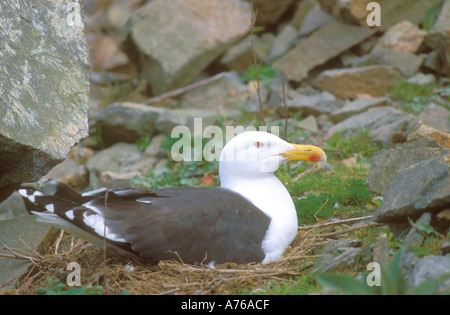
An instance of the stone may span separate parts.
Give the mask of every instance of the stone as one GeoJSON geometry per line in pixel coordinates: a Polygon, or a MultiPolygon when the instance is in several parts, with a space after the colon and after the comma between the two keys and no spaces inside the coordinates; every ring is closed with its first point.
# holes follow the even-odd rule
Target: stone
{"type": "Polygon", "coordinates": [[[409,53],[399,51],[389,48],[379,47],[381,48],[376,48],[370,53],[361,57],[353,62],[352,66],[357,67],[373,65],[386,65],[390,66],[397,71],[403,76],[407,78],[412,76],[417,73],[424,60],[424,55],[420,56],[409,53]]]}
{"type": "MultiPolygon", "coordinates": [[[[29,252],[21,240],[31,248],[36,249],[46,234],[49,228],[48,224],[37,222],[34,216],[27,215],[22,217],[14,218],[8,220],[0,221],[0,254],[11,254],[2,246],[6,245],[11,248],[16,248],[29,252]]],[[[25,260],[9,259],[0,258],[0,289],[11,289],[15,288],[15,284],[19,277],[23,275],[33,263],[25,260]]]]}
{"type": "Polygon", "coordinates": [[[307,78],[309,71],[333,58],[372,35],[375,31],[368,28],[349,25],[344,24],[334,21],[321,28],[309,36],[298,45],[290,50],[282,57],[273,64],[273,68],[284,73],[289,80],[299,82],[307,78]]]}
{"type": "MultiPolygon", "coordinates": [[[[318,116],[325,113],[329,113],[342,107],[342,101],[338,100],[331,94],[327,92],[306,91],[304,94],[299,97],[289,100],[287,100],[286,104],[289,112],[296,112],[301,111],[305,115],[311,115],[318,116]]],[[[280,113],[284,113],[284,104],[279,104],[278,110],[280,113]]]]}
{"type": "MultiPolygon", "coordinates": [[[[450,208],[440,211],[436,216],[436,230],[440,233],[446,236],[449,231],[450,223],[450,208]]],[[[450,250],[447,249],[448,253],[450,250]]]]}
{"type": "Polygon", "coordinates": [[[106,175],[108,175],[112,178],[118,181],[123,180],[127,180],[136,175],[148,174],[149,171],[152,170],[153,166],[156,161],[156,158],[143,155],[136,145],[127,143],[117,143],[112,146],[104,150],[100,151],[86,162],[86,167],[90,172],[95,174],[101,178],[106,175]]]}
{"type": "Polygon", "coordinates": [[[357,114],[359,114],[371,108],[383,106],[386,106],[390,104],[390,99],[385,97],[378,97],[374,98],[368,97],[370,98],[362,98],[351,101],[346,102],[343,107],[335,111],[330,114],[330,119],[335,123],[342,121],[347,118],[357,114]]]}
{"type": "Polygon", "coordinates": [[[440,158],[434,158],[420,162],[400,172],[386,193],[380,206],[376,211],[373,220],[377,222],[383,222],[402,221],[409,217],[414,219],[420,216],[425,212],[430,212],[435,213],[450,204],[450,174],[449,169],[450,155],[440,158]]]}
{"type": "Polygon", "coordinates": [[[419,72],[414,75],[415,76],[410,77],[407,81],[414,84],[423,85],[435,85],[436,83],[436,79],[434,75],[432,74],[424,74],[419,72]]]}
{"type": "Polygon", "coordinates": [[[171,136],[173,129],[178,126],[186,126],[192,133],[196,130],[193,128],[197,128],[203,132],[203,128],[212,125],[217,121],[218,117],[217,113],[214,111],[204,109],[194,108],[179,108],[181,109],[166,110],[161,113],[156,122],[156,131],[171,136]]]}
{"type": "MultiPolygon", "coordinates": [[[[275,1],[271,0],[253,0],[254,4],[254,9],[256,12],[256,18],[255,25],[260,26],[270,26],[277,22],[280,17],[287,11],[296,0],[279,0],[275,1]]],[[[247,18],[248,22],[250,19],[250,14],[247,18]]],[[[252,0],[244,0],[248,2],[252,2],[252,0]]]]}
{"type": "Polygon", "coordinates": [[[406,236],[402,244],[404,244],[403,245],[402,249],[407,250],[411,248],[417,247],[422,245],[425,236],[424,235],[419,229],[421,225],[424,226],[430,225],[431,221],[431,214],[427,212],[426,212],[421,215],[421,216],[414,224],[406,236]]]}
{"type": "Polygon", "coordinates": [[[427,125],[440,131],[448,133],[450,132],[450,111],[445,108],[434,103],[430,103],[417,117],[422,123],[427,125]]]}
{"type": "MultiPolygon", "coordinates": [[[[411,272],[407,273],[407,278],[415,288],[425,281],[432,279],[437,279],[442,276],[446,274],[450,273],[450,255],[442,256],[437,255],[433,255],[422,259],[417,262],[411,272]]],[[[450,290],[450,279],[446,279],[440,286],[439,289],[444,290],[450,290]]]]}
{"type": "Polygon", "coordinates": [[[305,22],[305,19],[309,12],[316,6],[318,2],[315,0],[304,0],[297,3],[294,15],[290,23],[298,29],[296,30],[300,30],[300,29],[305,22]]]}
{"type": "Polygon", "coordinates": [[[390,261],[389,258],[389,246],[386,233],[380,233],[380,234],[377,238],[377,240],[373,249],[374,257],[374,261],[379,263],[382,269],[387,270],[390,261]]]}
{"type": "MultiPolygon", "coordinates": [[[[446,148],[450,148],[450,134],[436,129],[428,125],[423,123],[419,118],[415,118],[408,126],[407,131],[407,141],[411,141],[427,137],[435,139],[438,144],[446,148]]],[[[426,117],[424,113],[425,119],[431,119],[430,117],[426,117]]],[[[433,123],[432,121],[429,122],[433,123]]]]}
{"type": "Polygon", "coordinates": [[[268,58],[266,58],[266,62],[270,63],[274,59],[282,55],[283,54],[294,45],[295,41],[299,36],[298,30],[293,26],[289,24],[284,26],[275,39],[272,45],[268,58]]]}
{"type": "Polygon", "coordinates": [[[297,127],[301,128],[302,129],[310,131],[315,133],[318,132],[318,125],[316,117],[313,115],[309,115],[308,117],[304,119],[297,123],[297,127]]]}
{"type": "Polygon", "coordinates": [[[422,30],[416,25],[408,21],[402,21],[389,29],[378,41],[373,49],[382,48],[389,48],[400,52],[409,53],[416,53],[423,42],[427,33],[426,31],[422,30]]]}
{"type": "Polygon", "coordinates": [[[433,49],[440,49],[440,43],[442,42],[443,38],[447,37],[447,30],[450,29],[450,0],[444,0],[441,11],[433,26],[429,31],[426,40],[426,44],[433,49]]]}
{"type": "MultiPolygon", "coordinates": [[[[254,65],[253,51],[252,49],[251,36],[249,35],[228,49],[223,56],[219,62],[225,65],[230,69],[237,71],[241,73],[245,72],[249,67],[254,65]]],[[[254,34],[253,37],[253,45],[255,54],[258,61],[265,60],[267,59],[270,53],[270,49],[272,45],[263,41],[261,38],[254,34]]]]}
{"type": "Polygon", "coordinates": [[[88,135],[89,58],[89,54],[79,10],[71,10],[67,1],[57,5],[49,1],[2,1],[0,3],[0,18],[2,26],[0,30],[0,96],[0,200],[6,198],[20,183],[36,181],[64,159],[73,146],[88,135]]]}
{"type": "Polygon", "coordinates": [[[250,29],[251,8],[249,3],[237,0],[212,1],[204,0],[188,0],[184,1],[170,0],[156,0],[148,3],[132,14],[127,23],[121,46],[135,65],[141,79],[148,83],[153,94],[158,95],[170,90],[181,87],[193,82],[208,65],[223,53],[232,45],[247,34],[250,29]]]}
{"type": "Polygon", "coordinates": [[[248,94],[248,87],[241,81],[237,72],[231,71],[224,77],[211,83],[188,92],[181,97],[179,107],[185,109],[203,109],[220,114],[229,114],[241,110],[243,103],[247,100],[248,94]]]}
{"type": "Polygon", "coordinates": [[[360,114],[352,116],[331,127],[328,131],[328,134],[331,135],[337,132],[342,132],[349,131],[358,132],[365,129],[369,130],[369,133],[373,139],[383,147],[388,148],[395,146],[395,144],[405,142],[406,138],[406,129],[408,125],[415,117],[414,115],[403,112],[392,107],[375,107],[377,108],[372,108],[360,114]]]}
{"type": "Polygon", "coordinates": [[[306,15],[302,24],[299,30],[300,32],[299,36],[306,36],[318,29],[334,21],[334,18],[326,13],[322,10],[319,4],[316,4],[306,15]]]}
{"type": "Polygon", "coordinates": [[[16,191],[10,195],[7,199],[0,203],[0,221],[2,220],[6,220],[25,215],[29,214],[28,213],[26,209],[25,204],[21,195],[16,191]]]}
{"type": "Polygon", "coordinates": [[[403,80],[403,77],[391,67],[383,65],[377,65],[373,66],[369,66],[347,69],[327,70],[321,73],[318,79],[319,85],[322,89],[331,93],[337,97],[342,99],[349,98],[356,98],[360,95],[365,94],[374,97],[383,96],[390,91],[403,80]]]}
{"type": "Polygon", "coordinates": [[[126,103],[115,103],[110,105],[104,109],[97,115],[95,124],[97,128],[99,128],[102,139],[105,145],[109,146],[115,143],[122,142],[133,142],[144,136],[151,135],[155,129],[157,119],[166,110],[162,108],[158,108],[138,103],[124,102],[126,103]]]}
{"type": "Polygon", "coordinates": [[[59,182],[64,184],[73,189],[80,191],[84,190],[89,184],[88,179],[88,173],[85,167],[76,163],[72,159],[68,158],[56,166],[46,175],[42,178],[47,178],[56,180],[59,182]]]}
{"type": "Polygon", "coordinates": [[[407,143],[400,147],[394,149],[378,151],[373,155],[370,170],[366,182],[367,187],[373,192],[380,195],[385,195],[399,174],[399,173],[412,166],[420,162],[428,160],[435,157],[442,157],[450,153],[450,149],[443,148],[438,145],[434,139],[430,138],[424,138],[422,139],[407,143]]]}
{"type": "Polygon", "coordinates": [[[359,248],[349,247],[344,250],[343,252],[336,256],[331,254],[325,254],[321,255],[317,262],[315,264],[312,270],[313,273],[318,272],[329,272],[341,270],[349,267],[355,264],[363,249],[359,248]]]}
{"type": "MultiPolygon", "coordinates": [[[[381,27],[376,27],[382,30],[386,30],[400,22],[406,20],[418,26],[423,21],[424,15],[432,6],[438,4],[441,0],[417,0],[413,1],[409,0],[380,0],[376,3],[380,4],[381,10],[381,27]]],[[[368,0],[348,0],[344,1],[338,0],[318,0],[325,12],[332,15],[336,18],[347,23],[358,24],[363,25],[367,23],[367,17],[370,12],[367,9],[367,4],[374,1],[368,0]]]]}

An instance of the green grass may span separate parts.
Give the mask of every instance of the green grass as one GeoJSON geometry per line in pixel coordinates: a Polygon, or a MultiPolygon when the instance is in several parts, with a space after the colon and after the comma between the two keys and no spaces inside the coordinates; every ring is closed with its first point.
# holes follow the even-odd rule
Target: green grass
{"type": "Polygon", "coordinates": [[[295,182],[287,184],[287,188],[293,198],[297,211],[299,222],[302,224],[314,224],[319,219],[328,219],[337,214],[348,216],[350,212],[354,214],[361,213],[364,205],[372,204],[372,199],[374,195],[367,187],[365,183],[366,175],[365,171],[343,167],[336,167],[334,171],[330,172],[318,172],[304,176],[299,180],[295,182]]]}
{"type": "Polygon", "coordinates": [[[412,83],[405,81],[403,81],[396,86],[389,94],[389,95],[393,100],[400,101],[402,110],[410,113],[417,114],[421,112],[430,102],[436,101],[437,97],[436,98],[437,89],[436,85],[432,84],[426,84],[424,85],[412,83]]]}
{"type": "Polygon", "coordinates": [[[326,142],[325,148],[333,149],[326,152],[330,160],[340,160],[352,157],[354,154],[358,154],[362,157],[369,159],[373,156],[373,154],[381,149],[371,138],[368,130],[362,130],[359,134],[359,136],[351,136],[345,137],[345,133],[341,132],[334,133],[326,142]]]}

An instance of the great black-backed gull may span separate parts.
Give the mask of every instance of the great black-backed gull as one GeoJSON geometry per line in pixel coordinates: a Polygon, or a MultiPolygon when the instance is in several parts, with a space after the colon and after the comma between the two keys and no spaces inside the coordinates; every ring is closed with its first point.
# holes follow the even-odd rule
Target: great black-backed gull
{"type": "Polygon", "coordinates": [[[53,180],[48,180],[38,189],[27,187],[19,188],[19,193],[27,199],[27,204],[32,213],[38,216],[38,220],[68,231],[98,246],[103,246],[104,236],[109,247],[114,248],[120,254],[133,254],[153,262],[169,259],[180,259],[186,263],[221,263],[230,262],[241,263],[260,262],[265,263],[277,260],[296,235],[298,226],[296,210],[292,199],[287,190],[273,173],[283,162],[293,160],[316,161],[326,161],[326,154],[316,146],[291,144],[268,132],[248,131],[238,135],[228,142],[221,152],[219,166],[220,187],[175,187],[150,190],[130,188],[126,189],[108,189],[106,229],[105,225],[105,205],[106,187],[81,194],[53,180]]]}

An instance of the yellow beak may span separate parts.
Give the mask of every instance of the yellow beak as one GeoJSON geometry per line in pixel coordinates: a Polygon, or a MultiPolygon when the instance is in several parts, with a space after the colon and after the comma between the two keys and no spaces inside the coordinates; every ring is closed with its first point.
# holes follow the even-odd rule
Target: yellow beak
{"type": "Polygon", "coordinates": [[[286,151],[280,154],[288,161],[295,160],[301,160],[315,162],[324,161],[328,161],[325,152],[321,149],[315,146],[309,145],[305,145],[291,144],[296,149],[286,151]]]}

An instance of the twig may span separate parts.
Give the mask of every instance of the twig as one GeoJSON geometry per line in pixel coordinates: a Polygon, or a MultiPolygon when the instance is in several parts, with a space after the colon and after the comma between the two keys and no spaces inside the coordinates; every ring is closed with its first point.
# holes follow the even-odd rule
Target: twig
{"type": "Polygon", "coordinates": [[[106,238],[107,218],[107,203],[109,191],[109,177],[107,176],[105,177],[106,185],[105,197],[104,206],[105,211],[104,218],[104,225],[103,246],[103,273],[104,283],[105,295],[109,295],[108,289],[107,287],[107,283],[106,278],[107,280],[106,261],[106,238]]]}
{"type": "Polygon", "coordinates": [[[331,222],[313,225],[307,226],[302,226],[297,229],[299,230],[306,230],[320,228],[328,227],[330,226],[343,224],[356,222],[366,220],[372,219],[373,216],[372,215],[368,216],[355,218],[347,219],[331,222]]]}
{"type": "Polygon", "coordinates": [[[257,81],[256,87],[257,89],[257,93],[260,110],[261,120],[264,126],[266,125],[265,122],[264,112],[263,109],[260,92],[260,79],[257,61],[257,59],[254,47],[254,28],[256,20],[256,14],[254,10],[254,1],[252,0],[251,9],[251,32],[250,36],[253,59],[255,70],[257,81]]]}
{"type": "MultiPolygon", "coordinates": [[[[285,113],[285,119],[284,132],[284,136],[285,140],[287,140],[287,136],[288,120],[289,114],[288,116],[288,111],[286,99],[285,86],[284,77],[282,77],[282,85],[283,101],[285,113]]],[[[289,175],[290,173],[290,165],[291,164],[287,163],[287,171],[289,175]]]]}
{"type": "Polygon", "coordinates": [[[224,77],[229,74],[226,72],[222,72],[206,79],[199,81],[178,89],[167,92],[156,97],[150,98],[141,103],[148,105],[150,104],[159,102],[167,98],[171,97],[175,97],[180,95],[186,92],[194,89],[208,84],[220,79],[224,77]]]}
{"type": "Polygon", "coordinates": [[[321,234],[317,235],[322,238],[331,237],[339,235],[346,234],[350,232],[365,228],[370,227],[375,227],[382,226],[385,224],[379,223],[369,223],[365,225],[357,226],[353,227],[339,231],[334,232],[330,233],[321,234]]]}

